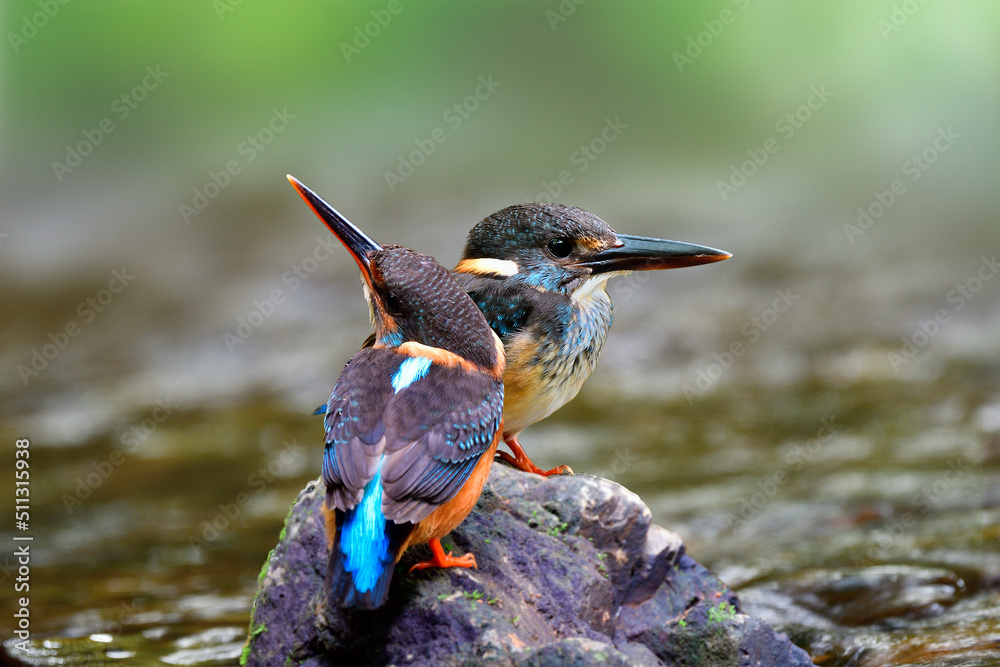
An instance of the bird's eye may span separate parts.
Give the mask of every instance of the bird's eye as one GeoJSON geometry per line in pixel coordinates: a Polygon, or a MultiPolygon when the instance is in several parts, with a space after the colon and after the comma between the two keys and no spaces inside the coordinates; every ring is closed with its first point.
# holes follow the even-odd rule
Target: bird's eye
{"type": "Polygon", "coordinates": [[[394,294],[388,293],[385,298],[385,306],[388,312],[397,315],[402,313],[402,307],[400,301],[394,294]]]}
{"type": "Polygon", "coordinates": [[[564,238],[552,238],[547,243],[546,248],[551,255],[556,258],[566,258],[573,252],[573,246],[572,242],[564,238]]]}

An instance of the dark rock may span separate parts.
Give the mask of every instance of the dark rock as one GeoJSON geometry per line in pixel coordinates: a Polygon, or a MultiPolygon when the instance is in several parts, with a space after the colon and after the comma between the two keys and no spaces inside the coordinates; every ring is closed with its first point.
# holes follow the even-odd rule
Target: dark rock
{"type": "Polygon", "coordinates": [[[488,665],[542,667],[572,665],[713,665],[811,666],[808,655],[762,621],[742,615],[736,594],[686,554],[680,536],[650,523],[650,512],[638,497],[614,482],[584,475],[543,478],[496,465],[474,512],[447,539],[458,553],[474,552],[479,569],[428,570],[408,575],[408,566],[431,555],[425,545],[409,550],[397,568],[386,606],[374,611],[327,609],[322,591],[327,554],[320,507],[324,496],[321,482],[309,483],[292,508],[279,541],[262,572],[243,661],[250,665],[488,665]]]}

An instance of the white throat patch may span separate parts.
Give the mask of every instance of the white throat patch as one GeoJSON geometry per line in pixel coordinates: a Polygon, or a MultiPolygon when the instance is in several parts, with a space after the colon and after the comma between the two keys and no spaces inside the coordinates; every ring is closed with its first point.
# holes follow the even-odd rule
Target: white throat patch
{"type": "Polygon", "coordinates": [[[614,272],[601,273],[588,278],[572,292],[571,297],[574,301],[580,302],[584,302],[588,300],[598,291],[604,291],[607,281],[612,277],[631,274],[631,271],[612,271],[614,272]]]}

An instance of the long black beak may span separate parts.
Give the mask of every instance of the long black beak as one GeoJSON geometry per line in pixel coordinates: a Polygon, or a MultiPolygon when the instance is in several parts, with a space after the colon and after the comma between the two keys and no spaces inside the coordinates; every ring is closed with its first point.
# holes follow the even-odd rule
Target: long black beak
{"type": "Polygon", "coordinates": [[[369,256],[373,251],[381,250],[381,246],[374,241],[315,193],[291,175],[287,175],[288,180],[303,198],[314,212],[338,238],[352,255],[359,266],[366,282],[372,283],[371,265],[369,256]]]}
{"type": "Polygon", "coordinates": [[[591,259],[577,263],[576,265],[590,267],[594,274],[615,271],[633,271],[681,268],[720,261],[732,257],[731,253],[704,246],[675,241],[618,234],[619,244],[599,253],[591,259]]]}

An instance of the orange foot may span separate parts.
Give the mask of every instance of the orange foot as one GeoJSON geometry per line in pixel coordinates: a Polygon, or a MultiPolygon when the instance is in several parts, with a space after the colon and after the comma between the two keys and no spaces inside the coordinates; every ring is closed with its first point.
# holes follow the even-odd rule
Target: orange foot
{"type": "Polygon", "coordinates": [[[411,573],[416,570],[420,570],[433,567],[436,568],[445,568],[456,567],[477,568],[476,560],[472,553],[468,553],[460,557],[453,557],[451,553],[445,554],[439,539],[431,539],[428,543],[433,553],[433,557],[429,561],[420,562],[412,566],[409,571],[411,573]]]}
{"type": "Polygon", "coordinates": [[[518,442],[516,436],[512,436],[504,441],[513,453],[513,456],[504,452],[499,452],[498,457],[503,461],[522,471],[537,474],[546,477],[558,474],[573,474],[572,470],[569,466],[561,465],[547,471],[542,470],[536,466],[532,462],[518,442]]]}

